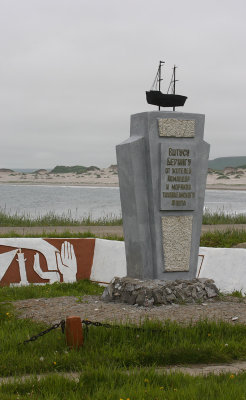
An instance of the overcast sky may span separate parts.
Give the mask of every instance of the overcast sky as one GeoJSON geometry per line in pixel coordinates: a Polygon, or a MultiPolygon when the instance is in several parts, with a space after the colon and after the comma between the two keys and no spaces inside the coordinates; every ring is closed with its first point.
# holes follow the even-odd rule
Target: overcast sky
{"type": "Polygon", "coordinates": [[[177,64],[177,93],[189,96],[186,105],[178,110],[185,112],[204,113],[206,117],[205,140],[211,144],[210,160],[216,157],[246,155],[245,137],[246,53],[246,0],[174,0],[0,0],[0,132],[1,136],[0,167],[17,168],[50,168],[56,165],[96,165],[104,167],[116,162],[115,146],[129,137],[130,114],[157,109],[145,102],[145,91],[150,89],[159,61],[166,60],[164,90],[168,88],[173,63],[177,64]]]}

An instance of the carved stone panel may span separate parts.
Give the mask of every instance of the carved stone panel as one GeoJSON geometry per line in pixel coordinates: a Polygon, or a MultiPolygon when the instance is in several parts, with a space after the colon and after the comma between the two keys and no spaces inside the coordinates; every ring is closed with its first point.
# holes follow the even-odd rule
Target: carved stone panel
{"type": "Polygon", "coordinates": [[[165,216],[161,218],[162,220],[162,225],[163,247],[165,266],[165,272],[170,271],[174,272],[181,271],[189,271],[190,263],[191,240],[192,236],[192,224],[193,216],[165,216]]]}
{"type": "Polygon", "coordinates": [[[195,135],[195,120],[187,120],[170,118],[166,118],[164,119],[158,119],[159,131],[159,135],[162,137],[180,137],[185,138],[192,137],[192,139],[195,135]]]}

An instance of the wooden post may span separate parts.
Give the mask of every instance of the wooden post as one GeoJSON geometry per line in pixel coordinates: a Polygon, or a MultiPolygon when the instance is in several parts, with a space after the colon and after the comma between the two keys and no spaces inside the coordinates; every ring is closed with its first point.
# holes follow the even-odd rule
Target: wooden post
{"type": "Polygon", "coordinates": [[[66,342],[70,349],[77,349],[83,345],[83,332],[81,318],[78,316],[70,316],[66,318],[66,326],[65,330],[66,336],[66,342]]]}

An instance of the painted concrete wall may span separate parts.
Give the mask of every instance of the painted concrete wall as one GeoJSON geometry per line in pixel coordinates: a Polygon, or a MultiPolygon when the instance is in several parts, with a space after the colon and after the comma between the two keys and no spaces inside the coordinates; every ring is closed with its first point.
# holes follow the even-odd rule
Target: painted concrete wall
{"type": "Polygon", "coordinates": [[[126,267],[125,244],[124,242],[107,240],[101,239],[96,239],[93,262],[90,279],[94,281],[101,282],[109,283],[115,276],[119,277],[123,277],[127,275],[126,267]]]}
{"type": "Polygon", "coordinates": [[[15,284],[24,285],[31,283],[38,283],[69,282],[73,282],[80,279],[90,279],[91,270],[93,262],[95,242],[95,239],[52,239],[30,238],[0,238],[0,284],[3,285],[15,284]]]}
{"type": "MultiPolygon", "coordinates": [[[[99,239],[57,239],[23,238],[0,238],[0,285],[27,285],[31,283],[38,283],[36,284],[59,282],[71,282],[82,279],[88,279],[99,282],[109,283],[115,276],[121,277],[126,276],[126,267],[125,246],[124,242],[99,239]]],[[[197,277],[213,279],[218,288],[224,292],[231,292],[235,290],[241,290],[246,293],[246,249],[208,248],[200,247],[199,252],[199,258],[197,270],[197,277]]]]}
{"type": "Polygon", "coordinates": [[[244,294],[246,291],[246,249],[234,248],[212,248],[200,247],[199,252],[199,258],[197,276],[203,278],[210,278],[214,280],[217,287],[223,292],[231,292],[235,290],[241,290],[244,294]]]}
{"type": "Polygon", "coordinates": [[[121,277],[126,276],[126,269],[125,246],[124,242],[99,239],[57,239],[27,238],[4,238],[0,240],[0,285],[18,285],[39,284],[59,282],[72,282],[82,279],[89,279],[98,282],[108,283],[116,276],[121,277]]]}

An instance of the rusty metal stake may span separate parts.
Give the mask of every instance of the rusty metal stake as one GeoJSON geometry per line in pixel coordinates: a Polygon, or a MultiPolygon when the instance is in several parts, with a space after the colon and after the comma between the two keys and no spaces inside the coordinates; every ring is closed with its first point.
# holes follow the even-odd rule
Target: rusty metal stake
{"type": "Polygon", "coordinates": [[[70,349],[77,349],[83,345],[84,338],[83,337],[83,331],[81,318],[78,316],[70,316],[66,318],[66,326],[65,330],[66,336],[66,342],[70,349]]]}

